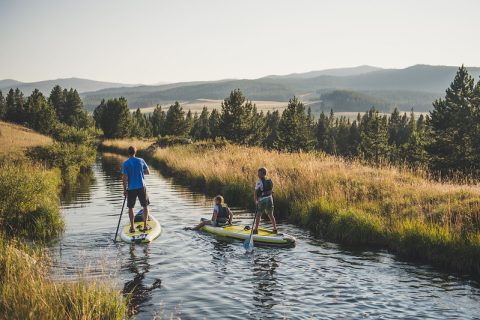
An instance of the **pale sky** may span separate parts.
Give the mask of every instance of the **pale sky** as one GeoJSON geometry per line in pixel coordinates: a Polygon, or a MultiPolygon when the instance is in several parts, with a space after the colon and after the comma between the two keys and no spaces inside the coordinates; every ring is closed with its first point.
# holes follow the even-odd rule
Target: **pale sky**
{"type": "Polygon", "coordinates": [[[152,84],[161,81],[170,82],[232,78],[256,78],[270,74],[283,74],[339,67],[348,67],[366,64],[384,67],[401,68],[415,64],[431,64],[480,66],[480,0],[445,0],[333,0],[329,1],[311,0],[204,0],[151,0],[71,0],[0,0],[0,79],[11,78],[22,81],[34,81],[70,77],[79,77],[105,81],[152,84]]]}

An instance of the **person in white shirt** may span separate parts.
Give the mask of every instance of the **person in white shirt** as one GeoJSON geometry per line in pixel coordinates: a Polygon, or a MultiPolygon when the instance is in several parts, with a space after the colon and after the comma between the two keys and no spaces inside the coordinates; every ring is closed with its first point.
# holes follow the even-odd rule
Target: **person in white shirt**
{"type": "Polygon", "coordinates": [[[255,204],[256,202],[257,214],[256,221],[253,233],[256,234],[258,233],[258,229],[261,217],[263,213],[267,214],[272,224],[274,233],[277,233],[277,229],[276,222],[273,212],[274,212],[273,195],[273,183],[271,179],[266,179],[267,172],[267,168],[261,167],[263,168],[258,169],[258,179],[255,186],[254,198],[255,204]]]}

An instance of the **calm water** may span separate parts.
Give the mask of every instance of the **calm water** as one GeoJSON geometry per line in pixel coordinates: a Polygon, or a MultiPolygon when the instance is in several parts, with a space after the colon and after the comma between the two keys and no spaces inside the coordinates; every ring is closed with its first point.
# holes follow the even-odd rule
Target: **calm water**
{"type": "MultiPolygon", "coordinates": [[[[480,319],[480,289],[476,282],[438,272],[428,267],[402,262],[386,252],[349,251],[334,244],[316,239],[306,231],[287,224],[280,224],[281,229],[297,237],[298,245],[292,249],[256,248],[254,255],[246,255],[241,242],[226,242],[206,234],[183,230],[183,226],[192,225],[203,216],[210,216],[212,200],[178,185],[154,171],[147,179],[152,211],[162,224],[163,233],[156,241],[148,245],[113,244],[112,240],[122,202],[119,168],[122,160],[115,156],[104,155],[93,168],[94,180],[85,180],[76,192],[64,198],[62,206],[66,221],[66,233],[52,248],[54,260],[54,273],[57,278],[73,278],[80,274],[89,277],[110,277],[126,292],[133,292],[132,302],[135,306],[138,319],[151,319],[156,316],[190,319],[390,319],[480,319]]],[[[241,210],[234,210],[235,219],[250,223],[252,214],[241,210]]],[[[124,212],[123,222],[129,220],[124,212]]]]}

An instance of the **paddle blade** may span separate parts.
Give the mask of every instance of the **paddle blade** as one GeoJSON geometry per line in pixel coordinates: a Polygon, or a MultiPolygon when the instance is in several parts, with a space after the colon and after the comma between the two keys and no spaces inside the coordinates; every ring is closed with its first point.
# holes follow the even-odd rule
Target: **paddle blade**
{"type": "Polygon", "coordinates": [[[253,237],[251,234],[245,241],[244,243],[244,247],[247,252],[252,252],[254,248],[253,237]]]}

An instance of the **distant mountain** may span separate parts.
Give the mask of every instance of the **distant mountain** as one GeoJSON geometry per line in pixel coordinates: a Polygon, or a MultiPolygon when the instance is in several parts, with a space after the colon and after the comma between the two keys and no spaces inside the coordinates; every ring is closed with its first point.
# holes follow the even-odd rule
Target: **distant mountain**
{"type": "Polygon", "coordinates": [[[29,95],[34,89],[38,89],[45,94],[49,94],[54,86],[58,84],[63,88],[75,88],[79,92],[95,91],[107,88],[124,87],[138,86],[138,84],[133,85],[129,84],[106,82],[77,78],[64,78],[66,79],[45,80],[47,81],[31,82],[27,83],[9,79],[7,80],[0,80],[0,90],[3,92],[7,92],[11,88],[19,88],[24,94],[29,95]]]}
{"type": "MultiPolygon", "coordinates": [[[[416,65],[403,69],[382,69],[371,71],[369,66],[357,67],[355,71],[341,71],[345,72],[355,72],[366,71],[368,72],[345,76],[333,75],[305,76],[295,75],[276,77],[268,77],[252,80],[224,80],[218,81],[177,83],[157,86],[146,86],[106,89],[94,92],[87,92],[82,95],[85,105],[91,110],[100,103],[101,99],[105,99],[122,96],[126,97],[131,108],[146,107],[158,104],[166,104],[177,100],[181,102],[199,99],[222,99],[228,96],[231,90],[238,88],[242,90],[247,98],[255,101],[264,100],[284,102],[296,95],[307,101],[318,101],[323,94],[337,90],[345,90],[359,92],[377,100],[381,100],[388,106],[393,105],[407,111],[413,108],[417,111],[425,111],[430,109],[433,100],[444,95],[445,90],[451,83],[459,67],[447,66],[416,65]]],[[[480,68],[476,67],[467,68],[471,75],[478,79],[480,75],[480,68]]],[[[343,111],[341,105],[336,104],[335,111],[343,111]]]]}
{"type": "Polygon", "coordinates": [[[382,68],[371,66],[365,65],[360,66],[348,68],[341,68],[329,69],[317,71],[312,71],[304,73],[294,73],[286,75],[273,75],[267,76],[264,78],[277,79],[284,79],[288,78],[293,79],[304,79],[313,78],[324,75],[333,76],[350,76],[362,74],[375,71],[382,70],[382,68]]]}
{"type": "Polygon", "coordinates": [[[5,80],[0,80],[0,91],[2,88],[11,87],[22,84],[22,82],[16,80],[10,79],[3,79],[5,80]]]}

